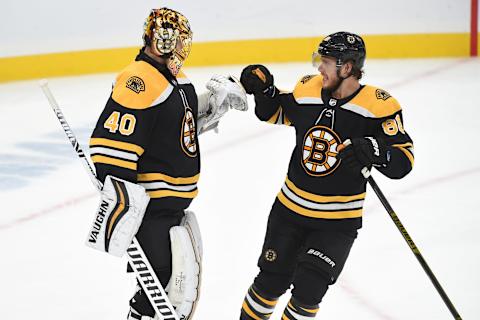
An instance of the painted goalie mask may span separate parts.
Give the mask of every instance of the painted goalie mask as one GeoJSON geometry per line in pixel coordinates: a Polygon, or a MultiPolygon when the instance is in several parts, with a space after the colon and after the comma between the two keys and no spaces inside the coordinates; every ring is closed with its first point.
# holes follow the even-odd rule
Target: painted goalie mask
{"type": "Polygon", "coordinates": [[[167,66],[171,73],[175,76],[179,73],[181,67],[191,51],[192,39],[193,34],[188,21],[186,17],[180,13],[171,9],[164,8],[153,9],[145,21],[143,38],[145,46],[151,46],[154,54],[167,59],[167,66]]]}

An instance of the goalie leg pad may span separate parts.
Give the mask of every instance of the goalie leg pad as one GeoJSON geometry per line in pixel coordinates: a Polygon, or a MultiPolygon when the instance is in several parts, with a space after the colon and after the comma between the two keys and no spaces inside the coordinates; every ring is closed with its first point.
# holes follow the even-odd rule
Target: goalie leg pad
{"type": "Polygon", "coordinates": [[[185,227],[189,233],[191,238],[197,260],[200,261],[202,260],[203,252],[203,246],[200,229],[196,216],[193,211],[186,211],[183,219],[182,220],[181,225],[185,227]]]}
{"type": "Polygon", "coordinates": [[[199,228],[194,213],[187,211],[181,226],[172,227],[170,231],[172,254],[172,275],[166,291],[171,302],[175,307],[178,315],[180,319],[191,319],[199,297],[199,292],[201,273],[202,246],[199,228]]]}
{"type": "Polygon", "coordinates": [[[150,198],[142,186],[111,176],[107,176],[101,194],[100,204],[91,228],[87,236],[86,245],[93,248],[119,257],[123,256],[138,230],[141,223],[150,198]]]}

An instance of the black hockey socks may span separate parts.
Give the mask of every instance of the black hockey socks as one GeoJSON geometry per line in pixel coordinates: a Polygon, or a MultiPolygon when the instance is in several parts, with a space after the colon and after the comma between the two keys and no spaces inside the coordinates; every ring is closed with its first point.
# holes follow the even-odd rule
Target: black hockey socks
{"type": "Polygon", "coordinates": [[[282,320],[292,320],[305,319],[305,317],[313,319],[316,315],[319,309],[319,305],[306,305],[299,302],[293,297],[292,297],[284,311],[282,316],[282,320]]]}
{"type": "Polygon", "coordinates": [[[140,315],[136,310],[130,307],[130,310],[127,317],[127,320],[136,320],[149,319],[153,319],[153,318],[140,315]]]}
{"type": "Polygon", "coordinates": [[[249,289],[245,298],[243,302],[241,313],[240,320],[263,319],[269,319],[275,308],[278,298],[269,297],[259,292],[257,288],[253,284],[249,289]]]}

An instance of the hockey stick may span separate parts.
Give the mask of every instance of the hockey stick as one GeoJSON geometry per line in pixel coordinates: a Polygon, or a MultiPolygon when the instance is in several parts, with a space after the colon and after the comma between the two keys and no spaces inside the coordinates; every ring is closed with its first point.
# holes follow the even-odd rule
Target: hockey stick
{"type": "MultiPolygon", "coordinates": [[[[149,262],[136,238],[135,237],[127,250],[127,256],[130,264],[142,288],[146,294],[154,310],[161,320],[179,320],[176,312],[149,262]]],[[[57,117],[74,149],[90,177],[92,182],[98,190],[102,189],[103,185],[97,178],[95,172],[92,167],[65,118],[48,86],[47,80],[41,80],[39,84],[57,117]]]]}
{"type": "Polygon", "coordinates": [[[441,286],[439,282],[430,268],[412,239],[389,203],[381,190],[371,175],[370,171],[366,167],[362,169],[362,173],[376,194],[403,237],[426,273],[444,302],[453,316],[455,320],[463,320],[450,300],[446,293],[441,286]]]}

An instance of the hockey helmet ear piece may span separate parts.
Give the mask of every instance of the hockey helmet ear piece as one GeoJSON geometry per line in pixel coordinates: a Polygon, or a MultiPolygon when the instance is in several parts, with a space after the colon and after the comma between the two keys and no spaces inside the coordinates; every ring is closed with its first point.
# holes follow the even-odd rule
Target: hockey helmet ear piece
{"type": "Polygon", "coordinates": [[[321,56],[329,56],[337,59],[337,67],[342,66],[345,62],[352,61],[355,67],[361,70],[364,64],[366,56],[366,50],[364,41],[360,36],[349,32],[339,32],[326,36],[319,45],[317,53],[321,56]]]}
{"type": "Polygon", "coordinates": [[[187,18],[180,13],[174,10],[166,8],[161,8],[152,10],[146,20],[144,26],[143,40],[145,46],[150,46],[154,54],[168,59],[167,66],[174,75],[178,74],[181,67],[191,51],[192,39],[193,33],[187,18]]]}

